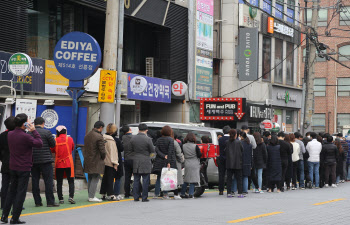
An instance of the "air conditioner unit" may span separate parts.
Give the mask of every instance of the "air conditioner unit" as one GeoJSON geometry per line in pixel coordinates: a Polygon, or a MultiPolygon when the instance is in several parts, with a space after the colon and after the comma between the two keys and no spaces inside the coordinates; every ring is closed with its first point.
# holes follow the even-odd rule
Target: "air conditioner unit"
{"type": "Polygon", "coordinates": [[[150,77],[154,77],[154,58],[152,57],[147,57],[146,60],[146,76],[150,77]]]}
{"type": "Polygon", "coordinates": [[[0,95],[6,95],[4,96],[8,95],[7,96],[11,95],[11,88],[9,88],[6,86],[12,87],[12,82],[8,80],[0,80],[0,87],[1,87],[3,88],[0,88],[0,95]],[[1,86],[5,86],[3,87],[1,86]]]}

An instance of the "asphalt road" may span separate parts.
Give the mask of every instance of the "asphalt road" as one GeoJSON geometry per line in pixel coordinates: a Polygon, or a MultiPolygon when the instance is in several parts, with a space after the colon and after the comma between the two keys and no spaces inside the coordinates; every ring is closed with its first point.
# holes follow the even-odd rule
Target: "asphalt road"
{"type": "Polygon", "coordinates": [[[219,196],[218,192],[206,193],[201,197],[196,199],[176,200],[152,200],[148,203],[129,201],[124,201],[67,210],[34,215],[25,215],[20,218],[29,224],[62,225],[66,224],[75,225],[103,225],[118,224],[127,225],[132,224],[153,225],[164,224],[168,225],[221,224],[233,223],[244,224],[274,225],[315,224],[319,225],[328,224],[338,224],[350,225],[350,183],[345,183],[336,188],[331,188],[299,190],[290,191],[282,193],[271,193],[257,194],[250,192],[247,197],[243,199],[235,198],[229,199],[225,196],[219,196]]]}

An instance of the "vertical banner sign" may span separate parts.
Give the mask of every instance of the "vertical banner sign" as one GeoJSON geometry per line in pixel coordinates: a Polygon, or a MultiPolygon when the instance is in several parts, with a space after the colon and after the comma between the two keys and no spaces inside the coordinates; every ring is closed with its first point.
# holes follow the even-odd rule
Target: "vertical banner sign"
{"type": "Polygon", "coordinates": [[[213,71],[213,33],[213,20],[214,4],[214,0],[197,0],[197,10],[196,19],[197,17],[196,26],[196,45],[197,49],[196,54],[196,85],[195,89],[196,93],[195,95],[197,100],[203,97],[212,97],[213,71]]]}
{"type": "Polygon", "coordinates": [[[115,99],[116,79],[116,71],[108,70],[101,70],[100,81],[99,91],[98,96],[98,101],[100,102],[104,102],[113,103],[115,99]]]}
{"type": "Polygon", "coordinates": [[[259,47],[258,40],[258,29],[256,28],[240,28],[239,37],[239,80],[242,81],[253,81],[257,79],[258,77],[258,45],[259,47]]]}

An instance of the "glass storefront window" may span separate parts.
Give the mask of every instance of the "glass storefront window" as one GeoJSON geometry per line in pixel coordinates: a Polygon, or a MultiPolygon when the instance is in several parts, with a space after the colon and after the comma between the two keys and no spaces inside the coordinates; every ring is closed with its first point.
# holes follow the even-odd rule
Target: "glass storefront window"
{"type": "Polygon", "coordinates": [[[288,43],[287,41],[287,52],[286,67],[287,71],[286,78],[286,83],[290,85],[293,85],[294,81],[294,44],[292,43],[288,43]]]}
{"type": "Polygon", "coordinates": [[[275,75],[274,82],[277,83],[283,83],[283,61],[282,63],[283,57],[283,40],[275,38],[275,75]]]}
{"type": "Polygon", "coordinates": [[[60,0],[46,1],[48,0],[29,0],[27,12],[28,16],[28,28],[27,47],[27,51],[28,55],[32,57],[36,57],[46,59],[52,59],[53,57],[54,48],[57,42],[62,36],[61,31],[61,23],[62,9],[60,0]]]}
{"type": "Polygon", "coordinates": [[[270,75],[271,73],[271,38],[267,37],[263,37],[263,73],[262,77],[264,81],[270,81],[271,79],[270,75]]]}
{"type": "Polygon", "coordinates": [[[293,124],[294,118],[294,112],[290,110],[286,110],[286,124],[293,124]]]}

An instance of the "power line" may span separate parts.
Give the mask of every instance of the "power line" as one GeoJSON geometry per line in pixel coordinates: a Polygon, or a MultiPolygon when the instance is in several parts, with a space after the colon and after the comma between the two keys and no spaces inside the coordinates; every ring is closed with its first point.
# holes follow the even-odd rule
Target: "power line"
{"type": "Polygon", "coordinates": [[[329,58],[341,65],[346,68],[350,69],[350,67],[346,65],[332,57],[328,55],[329,58]]]}
{"type": "Polygon", "coordinates": [[[222,97],[236,92],[248,86],[257,81],[261,78],[267,74],[268,74],[274,70],[281,64],[291,55],[293,54],[296,49],[298,49],[301,45],[306,39],[303,40],[298,44],[296,48],[292,49],[294,50],[290,52],[283,60],[270,70],[269,71],[264,73],[264,74],[253,81],[244,86],[239,88],[235,90],[230,92],[223,95],[222,96],[222,97]]]}

